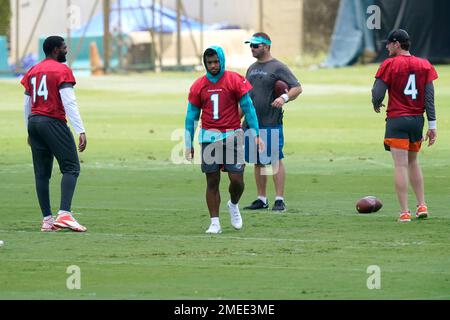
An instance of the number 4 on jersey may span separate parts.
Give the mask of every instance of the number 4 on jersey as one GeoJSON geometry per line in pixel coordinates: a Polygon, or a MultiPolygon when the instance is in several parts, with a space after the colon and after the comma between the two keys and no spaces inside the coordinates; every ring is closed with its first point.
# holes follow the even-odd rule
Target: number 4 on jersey
{"type": "Polygon", "coordinates": [[[416,79],[415,74],[410,74],[407,84],[404,90],[404,94],[408,96],[409,95],[411,96],[412,100],[416,100],[418,92],[418,91],[416,88],[416,79]]]}
{"type": "Polygon", "coordinates": [[[36,77],[31,78],[31,83],[33,87],[33,102],[36,102],[36,96],[44,97],[45,102],[46,101],[48,96],[48,92],[46,80],[46,75],[43,75],[39,85],[36,93],[36,87],[37,86],[36,81],[36,77]]]}

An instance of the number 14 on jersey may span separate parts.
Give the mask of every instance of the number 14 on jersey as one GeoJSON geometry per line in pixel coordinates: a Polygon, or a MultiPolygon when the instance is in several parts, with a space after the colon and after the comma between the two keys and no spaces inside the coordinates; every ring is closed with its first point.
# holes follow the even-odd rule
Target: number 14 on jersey
{"type": "Polygon", "coordinates": [[[48,97],[47,81],[47,77],[44,73],[36,92],[37,82],[37,78],[35,77],[31,78],[31,83],[33,87],[33,102],[36,102],[36,98],[37,96],[44,97],[45,102],[46,101],[48,97]]]}

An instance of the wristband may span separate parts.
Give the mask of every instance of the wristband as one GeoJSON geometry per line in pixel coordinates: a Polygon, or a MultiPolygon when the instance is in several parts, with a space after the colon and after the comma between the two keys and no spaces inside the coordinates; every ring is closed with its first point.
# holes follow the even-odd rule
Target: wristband
{"type": "Polygon", "coordinates": [[[289,101],[289,96],[285,93],[286,94],[282,94],[280,97],[284,99],[285,103],[289,101]]]}
{"type": "Polygon", "coordinates": [[[437,129],[437,121],[435,120],[433,121],[428,121],[428,126],[430,130],[435,129],[437,129]]]}

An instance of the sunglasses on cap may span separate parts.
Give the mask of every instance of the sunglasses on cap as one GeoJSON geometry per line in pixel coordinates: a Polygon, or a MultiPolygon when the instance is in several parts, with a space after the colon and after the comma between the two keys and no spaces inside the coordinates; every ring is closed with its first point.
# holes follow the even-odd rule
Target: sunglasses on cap
{"type": "Polygon", "coordinates": [[[260,47],[262,44],[263,43],[256,44],[252,44],[254,43],[250,44],[250,48],[256,49],[260,47]]]}

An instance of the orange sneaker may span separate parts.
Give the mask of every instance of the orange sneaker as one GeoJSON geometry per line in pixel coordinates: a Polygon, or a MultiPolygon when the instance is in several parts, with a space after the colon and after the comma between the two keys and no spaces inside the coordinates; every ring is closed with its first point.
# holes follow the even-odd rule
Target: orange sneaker
{"type": "Polygon", "coordinates": [[[406,212],[402,212],[401,211],[400,216],[398,220],[400,222],[410,222],[411,220],[411,215],[410,211],[404,211],[406,212]]]}
{"type": "Polygon", "coordinates": [[[87,228],[78,223],[75,218],[74,218],[70,212],[60,212],[57,217],[55,222],[54,223],[55,226],[62,228],[67,228],[77,232],[84,232],[88,229],[87,228]]]}
{"type": "Polygon", "coordinates": [[[428,218],[428,210],[426,205],[424,204],[420,205],[417,205],[417,209],[415,214],[417,219],[424,219],[428,218]]]}

